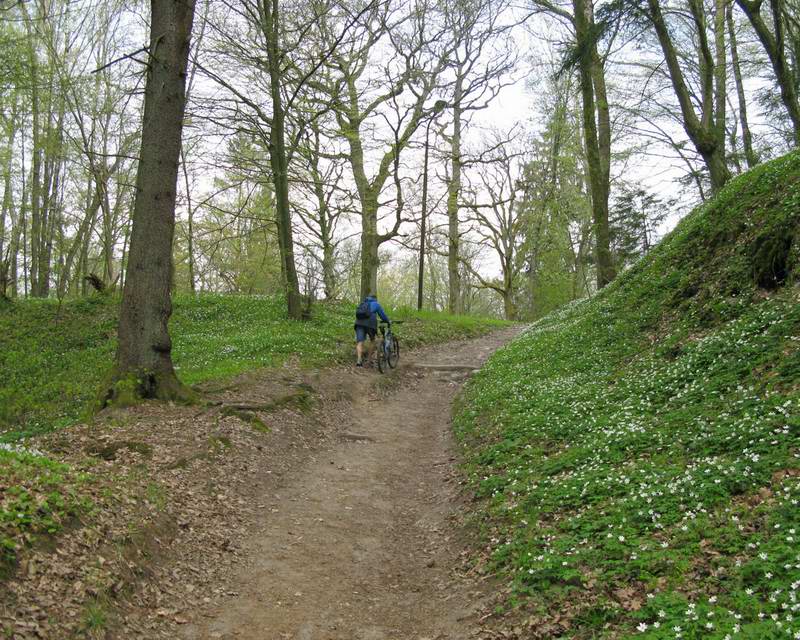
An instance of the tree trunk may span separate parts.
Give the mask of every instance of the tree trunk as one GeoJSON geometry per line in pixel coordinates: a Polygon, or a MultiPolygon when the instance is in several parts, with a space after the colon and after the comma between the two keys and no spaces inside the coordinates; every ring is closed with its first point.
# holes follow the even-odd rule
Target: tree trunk
{"type": "Polygon", "coordinates": [[[715,45],[715,67],[714,71],[715,81],[715,127],[717,138],[717,144],[720,148],[725,149],[727,82],[727,62],[725,44],[725,10],[728,0],[715,0],[715,19],[714,23],[715,45]]]}
{"type": "Polygon", "coordinates": [[[18,223],[12,233],[12,237],[9,246],[5,269],[7,276],[7,285],[10,285],[11,298],[16,298],[18,295],[18,257],[20,246],[20,240],[25,219],[20,216],[18,219],[18,223]]]}
{"type": "MultiPolygon", "coordinates": [[[[7,223],[7,219],[11,214],[11,209],[13,205],[12,178],[12,169],[13,149],[16,132],[16,108],[14,108],[11,118],[11,127],[8,138],[8,151],[4,168],[4,183],[2,205],[0,212],[0,297],[5,297],[8,286],[8,281],[10,257],[10,250],[7,258],[6,253],[5,240],[7,223]]],[[[13,234],[15,226],[12,219],[11,229],[13,234]]]]}
{"type": "MultiPolygon", "coordinates": [[[[40,212],[41,166],[43,152],[40,133],[38,77],[36,71],[36,63],[32,62],[31,84],[32,82],[31,96],[33,153],[29,193],[30,197],[31,226],[29,242],[30,250],[30,262],[28,268],[30,279],[30,292],[33,297],[39,297],[38,277],[39,261],[39,250],[41,230],[40,212]]],[[[32,60],[35,60],[35,54],[32,54],[32,60]]]]}
{"type": "Polygon", "coordinates": [[[195,276],[193,231],[194,221],[194,209],[191,197],[191,188],[185,153],[182,147],[181,152],[181,165],[183,173],[186,192],[188,221],[187,238],[188,265],[190,290],[193,294],[196,293],[195,276]]]}
{"type": "Polygon", "coordinates": [[[318,169],[318,160],[315,160],[313,166],[314,191],[317,199],[319,227],[319,237],[322,248],[322,260],[321,262],[325,300],[334,300],[337,290],[335,264],[335,244],[333,238],[333,231],[335,223],[335,218],[331,213],[329,202],[324,191],[323,178],[318,169]]]}
{"type": "Polygon", "coordinates": [[[752,134],[749,125],[747,110],[746,98],[738,53],[738,47],[734,22],[733,19],[733,5],[728,3],[726,14],[726,18],[729,36],[733,72],[737,93],[739,108],[739,116],[742,129],[742,138],[746,162],[749,168],[753,168],[759,162],[752,145],[752,134]]]}
{"type": "Polygon", "coordinates": [[[584,140],[586,148],[592,203],[595,238],[596,243],[597,285],[599,289],[610,283],[616,275],[610,249],[609,215],[608,211],[610,164],[610,119],[601,59],[594,44],[589,42],[594,28],[593,6],[591,0],[573,0],[577,43],[583,52],[579,60],[580,83],[583,107],[584,140]]]}
{"type": "Polygon", "coordinates": [[[762,4],[761,0],[752,1],[744,0],[736,0],[750,21],[769,58],[779,86],[782,100],[793,125],[795,145],[800,146],[800,104],[798,100],[797,87],[786,57],[785,48],[783,22],[783,2],[779,0],[770,0],[770,5],[772,10],[774,33],[770,32],[760,13],[762,4]]]}
{"type": "MultiPolygon", "coordinates": [[[[682,122],[685,131],[704,161],[709,172],[712,190],[716,194],[731,177],[725,161],[724,147],[718,145],[713,126],[713,118],[709,108],[711,101],[704,101],[704,111],[699,119],[695,112],[691,96],[681,69],[677,54],[661,10],[659,0],[648,0],[649,16],[652,22],[664,55],[673,88],[681,108],[682,122]]],[[[702,28],[702,23],[698,18],[702,11],[693,0],[690,5],[698,27],[702,28]]],[[[713,69],[712,74],[703,77],[704,86],[703,95],[708,95],[709,80],[713,80],[713,69]]],[[[710,57],[707,46],[703,46],[703,57],[707,59],[710,57]]],[[[705,31],[699,33],[700,40],[705,41],[705,31]]]]}
{"type": "Polygon", "coordinates": [[[330,301],[334,299],[337,291],[335,269],[335,258],[333,245],[329,240],[323,243],[323,255],[322,259],[323,283],[325,299],[330,301]]]}
{"type": "Polygon", "coordinates": [[[378,248],[377,211],[378,207],[377,198],[369,199],[362,208],[361,261],[361,275],[360,294],[361,298],[370,294],[377,295],[377,275],[379,264],[378,248]]]}
{"type": "Polygon", "coordinates": [[[504,315],[505,319],[511,321],[516,320],[517,316],[517,310],[513,295],[513,290],[510,288],[506,288],[503,292],[504,315]]]}
{"type": "Polygon", "coordinates": [[[78,252],[83,246],[88,235],[90,234],[100,206],[100,198],[99,187],[94,180],[90,178],[88,187],[88,191],[92,194],[85,215],[78,228],[72,243],[65,258],[63,270],[58,285],[58,297],[62,298],[66,295],[69,282],[71,278],[73,265],[78,252]]]}
{"type": "Polygon", "coordinates": [[[171,315],[172,247],[174,232],[177,177],[185,103],[185,87],[187,63],[195,4],[194,0],[151,0],[150,58],[146,81],[141,149],[137,174],[130,249],[119,323],[119,340],[112,386],[103,401],[124,404],[143,398],[175,399],[188,397],[189,393],[177,379],[171,358],[171,341],[168,330],[168,322],[171,315]]]}
{"type": "Polygon", "coordinates": [[[264,0],[261,4],[263,13],[263,28],[267,43],[267,54],[269,69],[273,116],[270,132],[269,154],[275,189],[277,230],[286,291],[288,314],[291,319],[298,320],[302,318],[302,308],[294,255],[291,214],[288,189],[288,163],[285,142],[285,116],[281,92],[282,80],[281,76],[280,23],[279,4],[278,0],[264,0]]]}
{"type": "Polygon", "coordinates": [[[426,135],[424,153],[422,195],[422,207],[420,227],[420,243],[418,259],[417,308],[418,311],[422,310],[423,306],[425,263],[427,224],[428,210],[427,212],[428,190],[429,150],[429,133],[431,120],[426,127],[426,135]]]}
{"type": "Polygon", "coordinates": [[[448,184],[447,213],[448,217],[448,281],[449,287],[448,310],[451,314],[461,313],[461,287],[459,267],[460,266],[459,205],[462,166],[461,157],[462,101],[463,83],[463,70],[459,67],[455,83],[453,102],[453,134],[451,148],[451,178],[448,184]]]}
{"type": "MultiPolygon", "coordinates": [[[[41,243],[39,253],[39,293],[41,297],[48,297],[50,292],[50,283],[52,267],[52,257],[55,232],[59,225],[60,210],[62,197],[61,188],[61,177],[64,170],[63,164],[60,158],[61,149],[59,144],[50,163],[49,178],[45,183],[47,189],[43,207],[41,243]]],[[[62,130],[60,125],[58,131],[62,130]]]]}

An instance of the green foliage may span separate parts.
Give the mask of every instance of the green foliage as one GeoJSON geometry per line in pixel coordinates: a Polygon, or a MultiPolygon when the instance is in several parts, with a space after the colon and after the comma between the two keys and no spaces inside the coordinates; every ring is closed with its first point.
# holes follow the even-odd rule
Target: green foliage
{"type": "Polygon", "coordinates": [[[540,98],[543,103],[543,112],[550,114],[539,137],[530,142],[530,158],[524,168],[525,195],[521,203],[524,219],[526,274],[518,286],[525,291],[519,297],[518,309],[522,317],[537,319],[573,300],[590,294],[594,277],[591,266],[591,245],[592,217],[591,202],[586,192],[586,178],[580,116],[570,105],[576,94],[572,75],[562,76],[552,76],[548,82],[548,90],[540,98]]]}
{"type": "Polygon", "coordinates": [[[89,477],[74,471],[67,466],[50,460],[37,451],[9,445],[0,445],[0,575],[5,574],[13,564],[20,545],[31,542],[37,534],[50,534],[58,532],[70,518],[90,510],[91,502],[85,497],[81,497],[80,490],[89,477]]]}
{"type": "MultiPolygon", "coordinates": [[[[59,304],[49,300],[29,300],[0,308],[0,368],[4,373],[0,386],[0,428],[6,431],[0,440],[10,441],[74,422],[95,398],[102,381],[111,368],[116,345],[118,298],[98,296],[59,304]]],[[[296,322],[287,319],[283,299],[279,297],[216,295],[176,296],[171,327],[175,366],[183,383],[194,384],[211,379],[229,377],[255,368],[277,366],[293,357],[306,366],[318,366],[351,357],[354,304],[320,304],[314,307],[312,321],[296,322]]],[[[388,310],[393,319],[405,318],[409,322],[399,332],[407,346],[479,334],[502,323],[475,318],[455,318],[440,314],[388,310]]]]}
{"type": "Polygon", "coordinates": [[[466,447],[470,477],[483,502],[494,565],[511,577],[516,594],[531,596],[545,610],[566,612],[572,637],[747,638],[793,637],[800,629],[796,611],[800,572],[800,460],[800,367],[800,308],[796,283],[800,268],[796,255],[800,224],[800,153],[793,153],[734,180],[716,200],[696,210],[648,256],[592,300],[574,304],[538,322],[518,340],[496,354],[468,386],[455,426],[466,447]]]}
{"type": "Polygon", "coordinates": [[[106,625],[108,621],[108,615],[106,607],[103,603],[97,600],[91,600],[86,606],[83,619],[84,627],[87,631],[95,631],[103,629],[106,625]]]}

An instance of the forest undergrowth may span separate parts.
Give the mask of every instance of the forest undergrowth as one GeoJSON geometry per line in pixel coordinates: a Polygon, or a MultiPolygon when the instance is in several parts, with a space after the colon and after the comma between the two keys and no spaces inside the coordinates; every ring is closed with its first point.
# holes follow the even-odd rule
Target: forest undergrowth
{"type": "Polygon", "coordinates": [[[694,211],[653,252],[593,299],[568,306],[533,325],[524,335],[493,356],[467,387],[456,413],[456,429],[466,451],[468,474],[480,500],[473,517],[488,547],[488,564],[511,582],[507,606],[528,613],[533,637],[607,638],[800,638],[800,627],[800,293],[800,153],[792,153],[733,180],[717,198],[694,211]]]}

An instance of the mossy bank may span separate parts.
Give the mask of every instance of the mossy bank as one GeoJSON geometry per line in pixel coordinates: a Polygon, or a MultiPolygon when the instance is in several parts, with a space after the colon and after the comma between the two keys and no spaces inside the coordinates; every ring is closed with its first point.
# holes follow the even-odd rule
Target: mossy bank
{"type": "Polygon", "coordinates": [[[468,386],[456,416],[456,431],[466,450],[468,473],[481,501],[475,515],[489,548],[492,566],[513,584],[508,605],[526,612],[531,637],[598,638],[800,638],[800,290],[800,153],[793,153],[736,178],[713,200],[691,213],[653,252],[591,300],[575,304],[545,318],[492,358],[468,386]]]}

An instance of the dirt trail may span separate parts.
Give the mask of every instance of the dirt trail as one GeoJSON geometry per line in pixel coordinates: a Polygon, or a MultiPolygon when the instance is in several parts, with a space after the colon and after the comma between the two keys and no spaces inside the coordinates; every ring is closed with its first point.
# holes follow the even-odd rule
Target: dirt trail
{"type": "Polygon", "coordinates": [[[477,620],[483,593],[473,581],[458,574],[462,546],[456,540],[459,531],[452,521],[457,508],[453,445],[450,428],[450,406],[464,373],[431,369],[411,374],[410,361],[436,365],[461,364],[479,366],[491,353],[516,333],[510,329],[475,340],[402,357],[398,389],[379,399],[368,391],[379,375],[374,369],[342,374],[341,382],[354,396],[353,424],[345,425],[336,443],[310,458],[306,464],[287,475],[279,492],[263,497],[263,513],[257,534],[245,547],[246,558],[227,601],[180,629],[182,639],[320,640],[458,640],[481,637],[477,620]]]}

